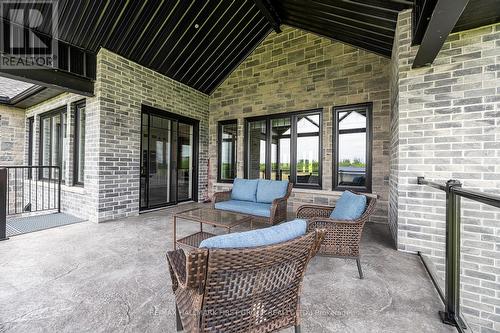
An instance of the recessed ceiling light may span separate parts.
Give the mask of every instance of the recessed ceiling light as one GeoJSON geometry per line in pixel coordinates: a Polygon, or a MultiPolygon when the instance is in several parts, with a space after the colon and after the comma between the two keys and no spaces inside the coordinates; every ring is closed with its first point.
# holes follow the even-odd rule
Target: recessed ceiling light
{"type": "Polygon", "coordinates": [[[193,26],[197,29],[200,27],[198,26],[200,25],[196,24],[193,26]]]}

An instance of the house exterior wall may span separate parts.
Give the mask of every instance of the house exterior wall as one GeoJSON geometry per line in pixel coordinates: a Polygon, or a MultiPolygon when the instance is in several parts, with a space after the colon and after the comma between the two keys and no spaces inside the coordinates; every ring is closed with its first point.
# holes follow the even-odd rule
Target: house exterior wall
{"type": "Polygon", "coordinates": [[[8,106],[0,105],[0,165],[3,166],[22,165],[23,161],[25,148],[24,144],[25,128],[25,123],[24,110],[8,106]]]}
{"type": "Polygon", "coordinates": [[[232,185],[217,183],[217,125],[220,120],[238,119],[237,168],[238,177],[244,177],[244,119],[249,117],[320,108],[323,110],[322,147],[322,190],[294,189],[289,201],[292,211],[304,203],[333,204],[341,193],[332,190],[332,126],[332,107],[373,101],[373,192],[379,196],[377,209],[372,221],[387,222],[389,162],[389,112],[390,108],[389,95],[390,60],[369,52],[290,27],[284,27],[283,32],[279,34],[272,32],[210,96],[210,193],[226,189],[232,185]]]}
{"type": "MultiPolygon", "coordinates": [[[[391,216],[397,217],[398,235],[398,249],[406,251],[420,251],[432,259],[440,275],[444,276],[445,223],[444,194],[424,186],[417,185],[417,176],[424,176],[428,179],[442,183],[449,179],[459,179],[464,187],[499,194],[500,188],[500,24],[449,35],[432,66],[418,69],[410,69],[419,46],[411,47],[411,12],[400,13],[398,21],[398,32],[395,37],[398,48],[393,61],[398,63],[398,80],[393,76],[392,80],[397,83],[397,102],[393,103],[393,122],[392,140],[398,147],[390,157],[397,168],[391,168],[391,191],[399,193],[396,205],[391,205],[391,216]]],[[[500,225],[500,210],[477,204],[463,198],[462,203],[462,236],[461,271],[463,312],[475,332],[487,332],[500,331],[500,259],[499,245],[500,225]]]]}
{"type": "MultiPolygon", "coordinates": [[[[61,210],[76,216],[98,222],[139,214],[141,108],[143,104],[199,120],[199,149],[198,196],[201,201],[207,196],[208,116],[208,96],[195,90],[115,54],[102,48],[97,57],[97,74],[94,97],[86,97],[70,93],[62,94],[19,113],[18,122],[21,121],[19,147],[24,148],[23,139],[27,144],[28,136],[24,124],[26,118],[34,117],[33,161],[36,166],[39,160],[40,115],[63,106],[67,107],[69,128],[67,141],[63,148],[67,154],[67,160],[63,173],[63,181],[61,199],[61,210]],[[75,102],[86,100],[85,173],[83,186],[73,186],[73,181],[75,118],[75,102]]],[[[27,164],[28,155],[21,150],[19,164],[27,164]]],[[[9,119],[1,112],[3,120],[9,119]]]]}
{"type": "Polygon", "coordinates": [[[207,95],[102,48],[97,57],[97,79],[95,88],[99,111],[99,163],[100,169],[99,178],[98,221],[104,221],[138,214],[139,210],[141,105],[143,104],[199,120],[199,143],[198,196],[201,201],[207,194],[208,132],[208,118],[209,100],[207,95]]]}

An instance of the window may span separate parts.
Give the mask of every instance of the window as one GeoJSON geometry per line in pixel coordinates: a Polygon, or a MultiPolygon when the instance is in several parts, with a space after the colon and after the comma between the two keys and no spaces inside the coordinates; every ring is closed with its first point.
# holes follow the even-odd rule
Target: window
{"type": "Polygon", "coordinates": [[[372,104],[368,103],[334,108],[333,115],[334,124],[333,147],[335,146],[333,180],[333,188],[338,190],[353,189],[359,191],[371,192],[371,138],[372,134],[371,121],[372,104]]]}
{"type": "Polygon", "coordinates": [[[237,120],[230,120],[228,121],[221,121],[218,125],[218,182],[232,182],[236,175],[236,166],[237,138],[237,120]]]}
{"type": "MultiPolygon", "coordinates": [[[[63,107],[40,116],[40,151],[39,164],[42,166],[60,166],[61,175],[64,175],[67,158],[64,147],[66,142],[67,134],[67,118],[66,107],[63,107]]],[[[59,176],[58,172],[54,169],[49,170],[44,168],[41,172],[40,178],[45,179],[57,179],[59,176]]]]}
{"type": "Polygon", "coordinates": [[[246,120],[246,144],[245,177],[252,179],[257,178],[279,180],[288,180],[298,187],[321,188],[321,110],[312,110],[262,117],[250,118],[246,120]]]}
{"type": "Polygon", "coordinates": [[[75,104],[75,137],[74,160],[74,185],[83,185],[84,183],[85,152],[85,118],[86,120],[85,108],[86,106],[85,101],[75,104]]]}

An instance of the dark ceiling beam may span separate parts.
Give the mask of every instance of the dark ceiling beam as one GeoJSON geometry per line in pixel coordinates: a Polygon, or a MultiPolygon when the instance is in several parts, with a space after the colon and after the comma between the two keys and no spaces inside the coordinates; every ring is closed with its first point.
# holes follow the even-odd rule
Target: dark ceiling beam
{"type": "Polygon", "coordinates": [[[428,0],[426,1],[416,1],[415,5],[413,9],[412,18],[414,27],[413,27],[412,45],[418,45],[422,42],[423,36],[426,30],[435,7],[438,0],[428,0]]]}
{"type": "Polygon", "coordinates": [[[273,5],[272,5],[270,0],[254,0],[256,5],[259,10],[266,18],[276,33],[280,33],[282,32],[280,27],[281,25],[281,20],[278,14],[273,5]]]}
{"type": "Polygon", "coordinates": [[[37,85],[61,90],[87,96],[94,96],[94,85],[92,80],[77,76],[69,73],[54,69],[47,68],[41,69],[40,68],[26,69],[0,68],[0,75],[16,80],[32,83],[37,85]]]}
{"type": "Polygon", "coordinates": [[[438,0],[426,30],[422,39],[422,42],[418,50],[413,63],[412,68],[417,68],[432,64],[432,63],[441,49],[446,39],[452,30],[462,14],[469,1],[470,0],[438,0]]]}

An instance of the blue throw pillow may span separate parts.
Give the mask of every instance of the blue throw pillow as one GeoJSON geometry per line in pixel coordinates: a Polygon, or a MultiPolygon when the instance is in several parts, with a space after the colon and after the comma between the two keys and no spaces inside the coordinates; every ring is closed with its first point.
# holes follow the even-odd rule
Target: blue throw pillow
{"type": "Polygon", "coordinates": [[[227,234],[216,236],[203,240],[200,244],[199,248],[246,248],[263,246],[281,243],[291,240],[304,235],[306,232],[307,224],[306,220],[296,219],[295,220],[277,225],[271,227],[244,232],[227,234]]]}
{"type": "Polygon", "coordinates": [[[256,200],[257,185],[259,180],[257,179],[252,180],[237,178],[235,178],[233,184],[231,195],[231,199],[236,200],[247,201],[251,201],[255,202],[256,200]]]}
{"type": "Polygon", "coordinates": [[[258,182],[256,198],[256,201],[262,203],[272,203],[274,199],[281,198],[285,196],[287,192],[288,184],[288,180],[282,181],[268,180],[260,179],[258,182]]]}
{"type": "Polygon", "coordinates": [[[362,216],[366,208],[367,200],[365,195],[357,195],[349,191],[345,191],[336,202],[335,209],[331,212],[330,218],[337,220],[355,220],[362,216]]]}

